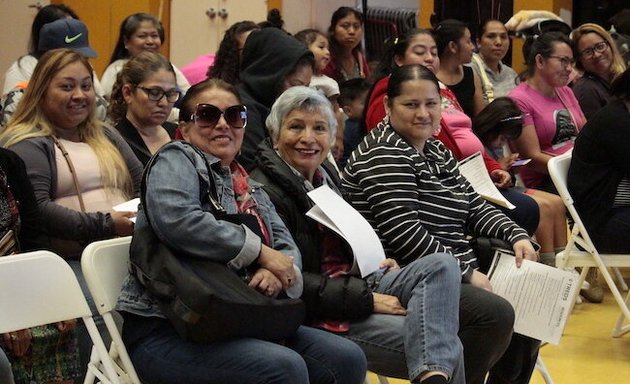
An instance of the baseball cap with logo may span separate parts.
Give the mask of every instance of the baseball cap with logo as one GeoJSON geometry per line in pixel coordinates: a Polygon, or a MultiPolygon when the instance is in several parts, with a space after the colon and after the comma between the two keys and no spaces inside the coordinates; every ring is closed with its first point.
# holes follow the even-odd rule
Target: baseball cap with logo
{"type": "Polygon", "coordinates": [[[71,48],[87,57],[97,57],[96,51],[89,46],[87,29],[84,23],[78,20],[70,18],[59,19],[53,22],[45,24],[40,30],[39,37],[38,52],[45,52],[53,49],[62,48],[71,48]]]}

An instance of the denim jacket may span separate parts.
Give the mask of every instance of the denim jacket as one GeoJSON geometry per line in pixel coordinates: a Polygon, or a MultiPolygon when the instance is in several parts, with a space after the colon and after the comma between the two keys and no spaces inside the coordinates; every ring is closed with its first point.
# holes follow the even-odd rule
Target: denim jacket
{"type": "MultiPolygon", "coordinates": [[[[148,177],[146,195],[146,207],[140,207],[136,223],[136,231],[147,225],[145,209],[147,209],[153,230],[159,239],[173,249],[197,257],[225,263],[230,267],[237,270],[252,264],[258,258],[261,248],[261,239],[245,226],[216,219],[205,196],[209,184],[208,173],[205,162],[198,153],[189,146],[180,142],[171,142],[161,149],[148,177]]],[[[270,235],[271,247],[287,255],[294,257],[295,264],[301,269],[301,255],[290,234],[261,185],[249,179],[253,198],[270,235]]],[[[163,317],[155,300],[145,290],[135,277],[129,275],[125,280],[118,302],[117,309],[143,316],[156,316],[163,317]]],[[[229,213],[238,213],[229,168],[222,167],[219,159],[206,154],[206,158],[211,167],[219,200],[224,209],[229,213]]]]}

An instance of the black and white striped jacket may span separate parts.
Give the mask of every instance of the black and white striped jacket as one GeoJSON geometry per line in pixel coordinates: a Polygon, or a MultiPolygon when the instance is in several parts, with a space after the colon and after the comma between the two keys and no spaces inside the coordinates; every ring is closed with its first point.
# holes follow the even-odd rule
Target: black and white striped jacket
{"type": "Polygon", "coordinates": [[[475,192],[466,179],[459,173],[458,164],[452,153],[438,140],[429,138],[421,154],[396,133],[388,123],[380,123],[362,142],[352,154],[344,171],[342,185],[349,201],[371,224],[379,236],[388,256],[394,258],[403,266],[420,257],[437,252],[447,252],[459,259],[464,281],[468,281],[473,269],[477,268],[477,260],[468,243],[467,235],[500,238],[513,244],[520,239],[530,239],[526,232],[501,212],[489,204],[475,192]]]}

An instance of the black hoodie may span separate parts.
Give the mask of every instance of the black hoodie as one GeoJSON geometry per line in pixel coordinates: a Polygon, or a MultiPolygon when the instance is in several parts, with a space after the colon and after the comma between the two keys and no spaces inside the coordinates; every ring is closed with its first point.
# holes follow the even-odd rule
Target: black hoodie
{"type": "Polygon", "coordinates": [[[269,136],[265,125],[265,121],[274,102],[281,92],[284,80],[293,70],[298,61],[305,56],[312,55],[310,51],[293,37],[276,28],[268,28],[252,32],[248,37],[244,47],[240,75],[240,82],[237,87],[243,104],[248,107],[248,119],[244,139],[238,161],[249,171],[256,167],[255,159],[258,144],[269,136]]]}

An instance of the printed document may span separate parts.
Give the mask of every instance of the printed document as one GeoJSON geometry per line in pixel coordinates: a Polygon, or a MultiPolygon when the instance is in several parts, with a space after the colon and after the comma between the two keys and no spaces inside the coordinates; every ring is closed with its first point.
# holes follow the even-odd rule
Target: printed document
{"type": "Polygon", "coordinates": [[[578,289],[577,283],[579,279],[578,273],[566,271],[524,259],[521,268],[516,267],[514,256],[497,250],[488,275],[495,293],[509,301],[514,308],[516,316],[514,330],[517,333],[554,344],[559,344],[574,299],[578,289]]]}
{"type": "Polygon", "coordinates": [[[385,259],[385,253],[378,237],[371,226],[360,213],[351,206],[340,196],[327,186],[323,185],[307,194],[316,205],[305,214],[329,228],[345,239],[352,249],[355,257],[353,269],[358,268],[362,277],[369,275],[378,269],[381,261],[385,259]]]}
{"type": "MultiPolygon", "coordinates": [[[[113,207],[114,212],[115,211],[129,211],[137,213],[138,209],[138,205],[140,204],[140,198],[135,198],[125,202],[117,205],[113,207]]],[[[131,221],[135,223],[136,219],[135,215],[133,218],[130,218],[131,221]]]]}
{"type": "Polygon", "coordinates": [[[513,210],[516,207],[512,204],[501,194],[492,180],[485,166],[481,153],[478,152],[459,162],[459,168],[460,172],[469,182],[477,193],[486,200],[513,210]]]}

